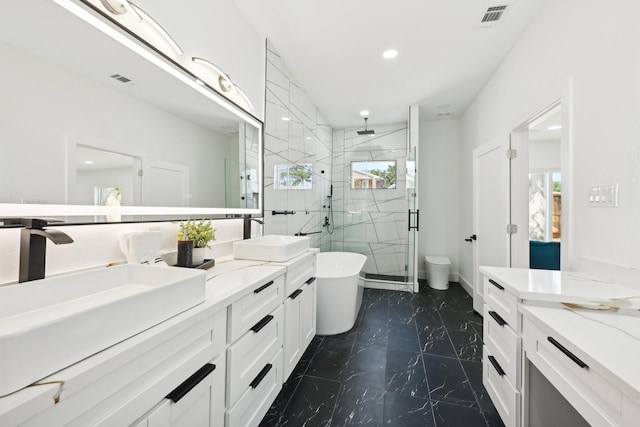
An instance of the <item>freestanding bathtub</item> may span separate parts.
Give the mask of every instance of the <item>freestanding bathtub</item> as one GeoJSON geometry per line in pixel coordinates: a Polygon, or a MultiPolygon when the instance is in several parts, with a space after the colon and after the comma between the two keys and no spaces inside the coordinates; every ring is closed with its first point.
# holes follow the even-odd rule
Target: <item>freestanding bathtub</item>
{"type": "Polygon", "coordinates": [[[362,302],[363,284],[360,278],[360,273],[367,259],[366,255],[346,252],[322,252],[317,255],[316,275],[317,281],[317,323],[316,334],[321,335],[332,335],[342,333],[351,329],[355,323],[362,302]]]}

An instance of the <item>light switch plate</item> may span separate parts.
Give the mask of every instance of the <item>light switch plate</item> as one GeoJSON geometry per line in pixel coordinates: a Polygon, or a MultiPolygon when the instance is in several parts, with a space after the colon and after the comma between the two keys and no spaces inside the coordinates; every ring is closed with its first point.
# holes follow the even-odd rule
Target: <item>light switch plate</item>
{"type": "Polygon", "coordinates": [[[588,200],[588,205],[591,207],[618,207],[618,185],[616,182],[615,184],[597,185],[591,186],[589,191],[588,200]]]}

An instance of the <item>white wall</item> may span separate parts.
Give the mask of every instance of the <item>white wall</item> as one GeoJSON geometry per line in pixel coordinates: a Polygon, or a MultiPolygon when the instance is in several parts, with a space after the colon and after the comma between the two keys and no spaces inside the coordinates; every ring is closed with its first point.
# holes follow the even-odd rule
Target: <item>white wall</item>
{"type": "Polygon", "coordinates": [[[460,145],[460,120],[441,120],[437,121],[420,121],[419,170],[419,189],[420,229],[418,236],[419,241],[418,248],[420,277],[424,277],[424,256],[429,255],[447,256],[451,261],[451,274],[456,281],[459,268],[459,260],[458,247],[465,245],[464,238],[469,234],[463,234],[459,228],[460,145]]]}
{"type": "MultiPolygon", "coordinates": [[[[584,256],[622,265],[640,267],[637,244],[640,234],[640,104],[640,29],[636,22],[640,12],[640,3],[635,0],[614,0],[607,2],[586,2],[578,0],[555,0],[549,2],[512,50],[463,117],[461,182],[460,229],[463,234],[472,233],[472,149],[494,137],[507,138],[510,130],[535,113],[543,100],[560,97],[568,87],[572,88],[572,102],[569,106],[573,124],[573,148],[572,163],[573,199],[570,203],[571,238],[574,249],[569,262],[574,266],[584,256]],[[589,185],[619,183],[619,208],[589,208],[586,203],[589,185]]],[[[460,272],[467,280],[472,278],[472,253],[461,246],[460,255],[460,272]]]]}
{"type": "Polygon", "coordinates": [[[529,158],[529,170],[542,170],[546,169],[551,170],[561,170],[561,140],[537,140],[535,141],[529,141],[529,148],[528,152],[529,158]]]}

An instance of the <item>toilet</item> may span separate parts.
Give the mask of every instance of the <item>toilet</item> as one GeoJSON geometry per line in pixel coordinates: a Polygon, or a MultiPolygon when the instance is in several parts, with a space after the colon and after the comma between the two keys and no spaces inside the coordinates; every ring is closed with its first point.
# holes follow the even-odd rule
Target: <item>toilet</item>
{"type": "Polygon", "coordinates": [[[425,256],[425,264],[428,280],[428,284],[432,289],[441,290],[447,290],[449,286],[449,275],[451,263],[449,257],[435,256],[425,256]]]}

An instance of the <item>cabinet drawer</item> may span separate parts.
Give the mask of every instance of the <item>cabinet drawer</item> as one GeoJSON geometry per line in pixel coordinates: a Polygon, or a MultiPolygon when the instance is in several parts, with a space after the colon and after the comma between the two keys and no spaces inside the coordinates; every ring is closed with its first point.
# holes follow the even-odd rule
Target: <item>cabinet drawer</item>
{"type": "Polygon", "coordinates": [[[516,390],[506,376],[499,373],[500,365],[495,359],[491,360],[491,355],[486,346],[483,346],[483,384],[485,387],[506,427],[514,427],[520,424],[520,392],[516,390]]]}
{"type": "Polygon", "coordinates": [[[525,318],[523,324],[523,339],[527,356],[545,376],[567,399],[591,425],[619,425],[621,416],[623,396],[621,392],[613,386],[601,375],[597,371],[588,366],[588,362],[581,352],[560,336],[554,336],[553,331],[547,331],[540,328],[530,320],[525,318]]]}
{"type": "Polygon", "coordinates": [[[497,313],[516,331],[520,331],[520,325],[518,321],[517,303],[518,303],[517,297],[506,290],[503,285],[496,281],[495,280],[484,277],[484,299],[489,308],[497,313]]]}
{"type": "Polygon", "coordinates": [[[227,349],[227,359],[229,367],[227,375],[227,392],[228,406],[232,406],[236,401],[246,390],[251,382],[282,347],[283,343],[283,308],[281,304],[277,309],[257,322],[254,326],[255,332],[251,330],[244,335],[227,349]]]}
{"type": "Polygon", "coordinates": [[[521,378],[521,338],[505,320],[496,312],[491,310],[486,303],[484,306],[483,327],[484,336],[483,340],[489,351],[496,358],[514,387],[520,390],[521,378]]]}
{"type": "Polygon", "coordinates": [[[249,294],[232,304],[229,309],[230,311],[230,342],[234,342],[254,325],[275,309],[282,304],[284,288],[284,276],[280,276],[270,281],[266,282],[249,294]]]}
{"type": "Polygon", "coordinates": [[[282,350],[280,350],[271,361],[263,366],[259,374],[252,380],[252,384],[239,399],[237,403],[227,410],[225,418],[225,427],[232,427],[240,426],[245,427],[254,427],[259,424],[278,394],[282,387],[282,350]]]}
{"type": "Polygon", "coordinates": [[[285,296],[289,295],[302,286],[303,283],[315,275],[315,254],[309,252],[309,255],[299,262],[287,268],[285,291],[285,296]]]}

